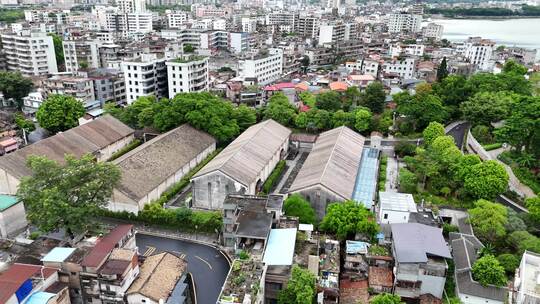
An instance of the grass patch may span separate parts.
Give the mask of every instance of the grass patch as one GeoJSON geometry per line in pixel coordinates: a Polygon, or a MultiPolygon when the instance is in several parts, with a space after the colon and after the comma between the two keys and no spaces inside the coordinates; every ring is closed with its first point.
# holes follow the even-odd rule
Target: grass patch
{"type": "Polygon", "coordinates": [[[261,192],[265,194],[269,194],[275,186],[276,186],[286,167],[286,163],[284,160],[280,160],[277,164],[272,172],[263,184],[261,192]]]}
{"type": "Polygon", "coordinates": [[[134,149],[142,144],[142,141],[141,141],[137,139],[132,140],[129,144],[112,154],[108,161],[112,161],[120,157],[130,151],[134,149]]]}
{"type": "Polygon", "coordinates": [[[492,143],[494,144],[490,144],[482,145],[482,147],[487,151],[489,151],[497,149],[502,147],[503,144],[501,143],[492,143]]]}

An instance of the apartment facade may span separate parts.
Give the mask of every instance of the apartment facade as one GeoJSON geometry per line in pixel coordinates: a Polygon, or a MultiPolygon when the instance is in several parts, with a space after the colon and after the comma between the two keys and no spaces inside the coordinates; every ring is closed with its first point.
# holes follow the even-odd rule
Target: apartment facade
{"type": "Polygon", "coordinates": [[[62,42],[63,46],[65,62],[65,67],[67,72],[76,73],[79,69],[92,68],[100,68],[99,44],[95,41],[77,40],[68,40],[62,42]]]}
{"type": "Polygon", "coordinates": [[[94,89],[92,79],[84,77],[72,76],[68,74],[62,75],[56,75],[49,78],[43,81],[43,87],[47,96],[50,95],[55,94],[71,96],[80,101],[84,103],[90,102],[95,100],[94,95],[94,89]]]}
{"type": "Polygon", "coordinates": [[[166,62],[168,84],[169,98],[173,98],[177,93],[184,93],[206,91],[208,90],[209,77],[208,70],[208,57],[193,56],[185,58],[178,58],[178,59],[166,62]]]}
{"type": "Polygon", "coordinates": [[[122,62],[122,69],[124,73],[126,92],[126,100],[128,104],[133,103],[138,97],[154,95],[157,98],[166,97],[168,92],[167,85],[167,74],[166,59],[155,54],[143,54],[135,60],[122,62]]]}
{"type": "Polygon", "coordinates": [[[384,63],[382,66],[384,73],[389,74],[394,74],[398,75],[401,79],[409,79],[413,78],[416,70],[416,58],[406,58],[404,59],[393,59],[389,61],[384,63]]]}
{"type": "Polygon", "coordinates": [[[423,29],[423,36],[426,38],[430,38],[439,41],[442,37],[444,29],[444,26],[439,24],[434,23],[430,23],[425,27],[423,29]]]}
{"type": "Polygon", "coordinates": [[[57,64],[54,49],[53,38],[42,32],[21,31],[16,33],[8,33],[0,35],[2,48],[5,58],[5,66],[7,70],[14,71],[19,71],[22,75],[27,77],[36,76],[45,76],[49,74],[57,72],[57,64]]]}
{"type": "Polygon", "coordinates": [[[464,47],[464,55],[469,61],[471,63],[476,66],[477,69],[484,71],[488,71],[492,66],[491,60],[493,52],[495,48],[495,42],[485,39],[478,37],[471,37],[465,42],[464,47]]]}
{"type": "Polygon", "coordinates": [[[167,16],[167,20],[168,28],[181,28],[184,23],[188,20],[188,16],[186,12],[178,11],[168,11],[166,15],[167,16]]]}
{"type": "Polygon", "coordinates": [[[395,13],[389,15],[388,24],[388,32],[393,33],[405,32],[414,33],[419,32],[421,28],[422,16],[413,14],[403,13],[395,13]]]}
{"type": "Polygon", "coordinates": [[[239,62],[239,74],[245,78],[256,78],[259,85],[265,85],[277,80],[280,78],[283,72],[283,50],[275,48],[269,48],[267,54],[259,54],[251,59],[241,60],[239,62]]]}

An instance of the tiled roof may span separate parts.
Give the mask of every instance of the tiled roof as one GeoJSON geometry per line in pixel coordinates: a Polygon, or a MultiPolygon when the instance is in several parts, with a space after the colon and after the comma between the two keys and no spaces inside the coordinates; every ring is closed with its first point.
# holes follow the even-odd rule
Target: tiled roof
{"type": "Polygon", "coordinates": [[[451,258],[451,254],[442,234],[442,229],[415,223],[400,223],[391,225],[392,235],[395,251],[395,257],[398,262],[403,263],[424,263],[428,261],[428,255],[436,256],[444,258],[451,258]]]}
{"type": "Polygon", "coordinates": [[[58,271],[57,269],[48,267],[44,267],[36,265],[20,264],[17,263],[13,265],[0,275],[0,303],[6,303],[9,298],[13,296],[13,295],[25,281],[37,275],[41,276],[41,271],[43,271],[43,276],[46,278],[50,277],[53,274],[58,271]]]}
{"type": "Polygon", "coordinates": [[[133,225],[119,225],[112,230],[96,244],[89,254],[85,257],[81,265],[87,267],[98,267],[103,260],[110,254],[115,247],[129,232],[133,227],[133,225]]]}
{"type": "Polygon", "coordinates": [[[195,179],[199,177],[212,172],[219,171],[247,187],[251,184],[255,182],[260,173],[288,139],[292,131],[273,120],[269,119],[252,126],[246,130],[205,166],[192,178],[195,179]]]}

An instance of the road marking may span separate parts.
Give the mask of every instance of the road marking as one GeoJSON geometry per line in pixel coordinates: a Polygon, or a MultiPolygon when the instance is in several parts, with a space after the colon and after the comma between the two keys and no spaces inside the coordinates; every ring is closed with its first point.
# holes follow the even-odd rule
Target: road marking
{"type": "Polygon", "coordinates": [[[195,258],[197,258],[203,262],[207,264],[208,267],[212,270],[213,270],[211,264],[202,258],[198,256],[195,256],[195,258]]]}
{"type": "Polygon", "coordinates": [[[151,246],[148,246],[147,249],[143,255],[143,256],[147,257],[149,256],[156,251],[156,248],[151,246]]]}

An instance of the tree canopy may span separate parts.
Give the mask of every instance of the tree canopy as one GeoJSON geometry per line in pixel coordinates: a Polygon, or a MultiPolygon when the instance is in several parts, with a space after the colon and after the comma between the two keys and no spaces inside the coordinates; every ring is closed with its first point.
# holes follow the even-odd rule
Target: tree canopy
{"type": "Polygon", "coordinates": [[[298,194],[293,194],[287,198],[284,203],[284,211],[287,216],[294,216],[299,218],[299,223],[311,224],[315,224],[316,218],[315,210],[311,207],[310,203],[298,194]]]}
{"type": "Polygon", "coordinates": [[[31,91],[33,87],[32,81],[28,78],[23,77],[20,72],[16,72],[0,71],[0,90],[4,95],[5,99],[13,98],[18,104],[19,108],[23,107],[22,106],[22,98],[28,95],[31,91]]]}
{"type": "Polygon", "coordinates": [[[475,198],[493,199],[498,195],[506,191],[508,185],[509,177],[507,172],[501,164],[494,160],[489,160],[474,165],[470,167],[470,172],[465,176],[464,185],[465,191],[475,198]]]}
{"type": "Polygon", "coordinates": [[[427,146],[431,145],[436,138],[445,135],[445,129],[443,125],[437,122],[430,122],[429,124],[424,130],[422,134],[423,136],[424,142],[427,146]]]}
{"type": "Polygon", "coordinates": [[[297,265],[294,265],[292,269],[291,277],[287,283],[287,287],[279,292],[278,297],[278,304],[312,304],[316,293],[316,278],[309,270],[301,268],[297,265]]]}
{"type": "Polygon", "coordinates": [[[369,302],[372,304],[401,304],[402,302],[400,297],[401,296],[388,293],[382,293],[373,297],[371,301],[369,302]]]}
{"type": "Polygon", "coordinates": [[[374,214],[364,208],[363,204],[352,201],[347,201],[343,202],[338,202],[328,205],[326,213],[320,225],[320,229],[328,232],[335,233],[339,240],[344,240],[356,233],[360,233],[365,235],[368,237],[374,237],[379,230],[379,228],[375,221],[374,214]]]}
{"type": "Polygon", "coordinates": [[[505,119],[509,114],[515,103],[516,95],[514,94],[502,91],[504,92],[479,92],[461,104],[461,112],[463,113],[463,117],[474,125],[489,125],[492,123],[505,119]]]}
{"type": "Polygon", "coordinates": [[[474,264],[472,268],[473,278],[477,281],[483,286],[494,285],[500,287],[506,284],[507,280],[504,267],[500,265],[499,261],[492,255],[485,255],[477,260],[474,264]]]}
{"type": "Polygon", "coordinates": [[[475,207],[469,210],[470,222],[474,229],[475,235],[484,240],[492,244],[506,235],[506,231],[505,227],[508,222],[508,213],[506,208],[500,204],[481,199],[475,202],[475,207]]]}
{"type": "Polygon", "coordinates": [[[92,218],[96,215],[100,208],[104,207],[112,194],[113,189],[120,180],[120,171],[114,164],[106,162],[95,162],[93,155],[85,155],[79,159],[68,155],[63,165],[41,156],[30,156],[27,163],[32,172],[31,176],[22,178],[17,194],[18,198],[24,202],[28,220],[43,232],[51,232],[63,227],[70,236],[83,232],[93,225],[92,218]]]}
{"type": "Polygon", "coordinates": [[[362,105],[367,107],[374,113],[382,113],[385,105],[386,94],[384,90],[384,86],[379,82],[373,82],[367,86],[363,94],[361,101],[362,105]]]}
{"type": "Polygon", "coordinates": [[[82,103],[71,96],[54,94],[49,96],[42,104],[39,108],[36,114],[37,121],[41,127],[53,133],[64,131],[79,125],[78,119],[84,115],[85,109],[82,103]]]}
{"type": "Polygon", "coordinates": [[[284,94],[280,92],[275,94],[269,99],[268,104],[264,111],[264,117],[273,119],[281,124],[286,126],[291,125],[295,118],[296,114],[296,108],[290,103],[288,99],[284,94]]]}

